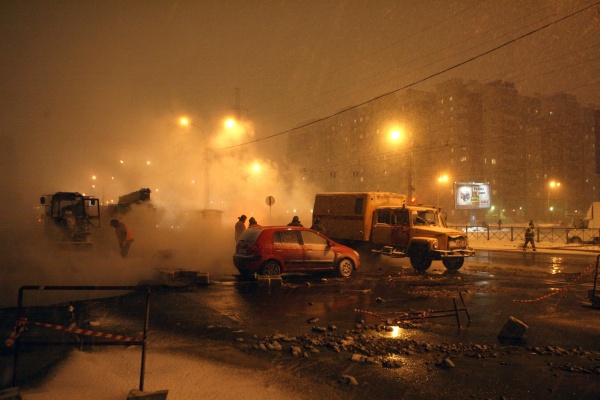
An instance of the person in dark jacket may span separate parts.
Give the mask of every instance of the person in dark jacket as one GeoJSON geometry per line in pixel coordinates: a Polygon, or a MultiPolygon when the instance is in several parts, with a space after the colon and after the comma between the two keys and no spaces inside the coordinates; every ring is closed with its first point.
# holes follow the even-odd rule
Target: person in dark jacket
{"type": "Polygon", "coordinates": [[[246,229],[245,222],[247,218],[246,215],[240,215],[242,216],[238,217],[238,221],[235,225],[235,236],[234,238],[236,243],[241,235],[246,229]]]}
{"type": "Polygon", "coordinates": [[[533,251],[537,251],[535,246],[535,242],[534,238],[535,234],[535,230],[534,226],[533,221],[530,221],[525,233],[525,242],[523,246],[523,251],[526,251],[528,243],[531,243],[533,250],[533,251]]]}
{"type": "Polygon", "coordinates": [[[294,216],[292,220],[287,226],[296,226],[303,227],[303,226],[300,221],[298,216],[294,216]]]}
{"type": "Polygon", "coordinates": [[[249,227],[247,228],[260,228],[261,226],[259,225],[254,217],[251,217],[249,220],[249,227]]]}
{"type": "Polygon", "coordinates": [[[310,229],[312,229],[323,234],[324,235],[326,235],[326,231],[322,224],[321,225],[320,220],[318,217],[314,217],[314,222],[310,229]]]}

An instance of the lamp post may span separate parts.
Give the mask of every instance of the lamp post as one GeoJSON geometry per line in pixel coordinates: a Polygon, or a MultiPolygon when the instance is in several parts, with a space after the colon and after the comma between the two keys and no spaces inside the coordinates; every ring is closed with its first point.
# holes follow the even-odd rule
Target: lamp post
{"type": "Polygon", "coordinates": [[[179,120],[179,124],[184,127],[192,126],[198,129],[203,134],[204,138],[204,152],[205,156],[204,165],[204,208],[205,210],[209,208],[210,184],[209,180],[210,178],[209,147],[210,133],[206,131],[201,127],[195,124],[187,117],[181,117],[179,120]]]}
{"type": "Polygon", "coordinates": [[[449,178],[446,174],[444,174],[438,177],[438,184],[437,199],[437,207],[440,207],[440,193],[442,189],[443,185],[445,185],[446,182],[448,182],[449,178]]]}
{"type": "MultiPolygon", "coordinates": [[[[411,203],[413,202],[413,193],[415,189],[413,185],[412,157],[412,145],[409,149],[407,145],[406,156],[408,165],[406,170],[407,190],[407,201],[411,203]]],[[[394,144],[406,141],[407,143],[407,135],[402,128],[396,127],[392,127],[389,131],[389,141],[394,144]]]]}
{"type": "Polygon", "coordinates": [[[553,180],[549,182],[548,189],[547,208],[547,222],[550,222],[551,207],[550,204],[550,194],[552,189],[557,189],[560,187],[561,183],[553,180]]]}

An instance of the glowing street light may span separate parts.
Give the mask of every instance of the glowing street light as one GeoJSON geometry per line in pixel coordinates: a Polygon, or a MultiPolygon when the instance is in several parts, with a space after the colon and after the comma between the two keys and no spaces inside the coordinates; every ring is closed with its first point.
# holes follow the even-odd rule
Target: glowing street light
{"type": "Polygon", "coordinates": [[[442,189],[442,185],[445,185],[449,180],[449,179],[448,175],[444,174],[440,176],[439,176],[437,180],[438,180],[438,185],[439,183],[437,194],[437,205],[439,208],[440,204],[440,193],[442,189]]]}
{"type": "Polygon", "coordinates": [[[550,206],[550,196],[551,190],[556,189],[558,189],[561,185],[561,183],[553,180],[549,182],[548,189],[547,205],[548,219],[548,223],[550,218],[550,213],[552,213],[554,209],[555,208],[550,206]]]}
{"type": "Polygon", "coordinates": [[[236,128],[237,124],[237,121],[233,118],[227,118],[224,123],[225,128],[229,129],[233,129],[236,128]]]}

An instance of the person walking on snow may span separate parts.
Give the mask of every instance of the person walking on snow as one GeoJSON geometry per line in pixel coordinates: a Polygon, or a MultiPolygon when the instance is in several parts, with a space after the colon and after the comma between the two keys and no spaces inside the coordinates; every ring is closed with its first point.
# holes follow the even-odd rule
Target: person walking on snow
{"type": "Polygon", "coordinates": [[[134,239],[130,229],[122,222],[116,219],[112,219],[110,222],[110,225],[115,228],[117,237],[119,244],[121,256],[124,258],[127,257],[129,250],[130,246],[134,239]]]}
{"type": "Polygon", "coordinates": [[[238,221],[235,225],[235,234],[234,238],[236,243],[241,235],[246,229],[245,222],[247,218],[246,215],[240,215],[242,216],[238,217],[238,221]]]}
{"type": "Polygon", "coordinates": [[[526,251],[528,243],[531,243],[533,250],[533,251],[537,251],[535,245],[534,237],[535,235],[535,231],[533,221],[530,221],[525,233],[525,242],[523,246],[523,251],[526,251]]]}

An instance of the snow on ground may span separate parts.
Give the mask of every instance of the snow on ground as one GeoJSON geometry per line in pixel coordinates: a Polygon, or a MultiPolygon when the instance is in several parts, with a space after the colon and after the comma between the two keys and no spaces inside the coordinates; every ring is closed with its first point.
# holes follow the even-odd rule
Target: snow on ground
{"type": "MultiPolygon", "coordinates": [[[[272,381],[272,372],[232,367],[190,356],[149,351],[147,355],[144,384],[144,393],[168,389],[167,399],[187,400],[208,399],[287,399],[296,400],[314,398],[314,394],[300,395],[277,384],[272,381]]],[[[37,388],[21,388],[22,398],[29,400],[79,399],[96,400],[125,400],[132,389],[139,389],[141,355],[140,348],[112,348],[93,352],[73,351],[69,357],[57,367],[37,388]]]]}

